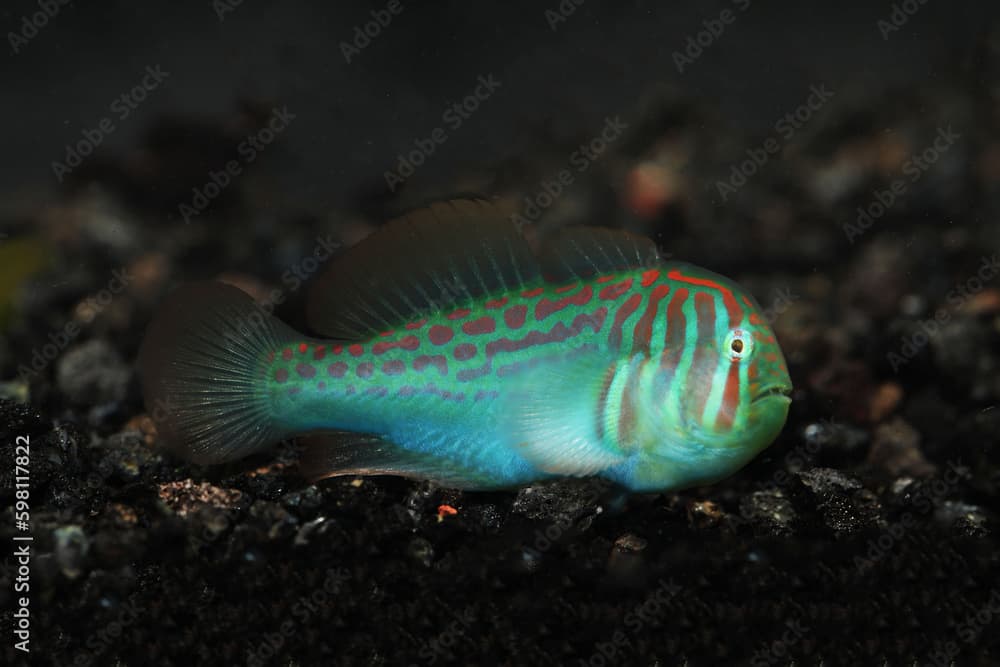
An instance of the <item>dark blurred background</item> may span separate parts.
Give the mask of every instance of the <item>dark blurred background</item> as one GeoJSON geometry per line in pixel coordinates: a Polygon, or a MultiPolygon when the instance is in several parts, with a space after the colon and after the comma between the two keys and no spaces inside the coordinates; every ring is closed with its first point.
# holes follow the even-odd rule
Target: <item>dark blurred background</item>
{"type": "MultiPolygon", "coordinates": [[[[211,1],[126,3],[11,0],[0,11],[0,411],[0,442],[31,436],[33,664],[79,665],[712,664],[1000,664],[996,628],[1000,542],[1000,3],[933,0],[836,3],[750,0],[686,3],[581,0],[487,3],[211,1]],[[493,493],[464,493],[398,477],[336,478],[311,486],[298,474],[295,442],[241,462],[203,468],[164,453],[135,377],[134,360],[145,328],[173,287],[200,278],[225,280],[252,294],[297,329],[307,329],[301,305],[321,247],[341,253],[396,212],[454,193],[477,193],[523,216],[528,237],[575,222],[628,228],[652,236],[667,253],[737,279],[762,303],[784,351],[795,388],[789,419],[780,437],[741,472],[708,488],[629,496],[596,480],[564,480],[493,493]]],[[[15,534],[11,468],[0,465],[0,539],[15,534]]],[[[0,573],[0,608],[12,606],[11,558],[0,573]]],[[[24,657],[7,643],[0,662],[14,664],[24,657]]],[[[4,613],[0,630],[8,638],[14,620],[4,613]]]]}
{"type": "MultiPolygon", "coordinates": [[[[85,129],[96,125],[118,95],[136,85],[146,67],[158,65],[171,76],[107,138],[101,152],[121,155],[133,150],[152,123],[169,114],[208,120],[232,117],[242,99],[288,106],[297,118],[281,141],[275,208],[319,212],[386,189],[382,173],[395,166],[399,152],[440,124],[441,112],[471,89],[480,75],[495,74],[503,88],[438,150],[410,184],[446,190],[466,171],[527,151],[544,123],[587,132],[609,114],[631,115],[649,92],[665,85],[706,104],[726,122],[750,133],[765,131],[782,115],[800,103],[811,84],[823,82],[842,93],[868,97],[910,85],[948,86],[997,66],[998,53],[983,54],[1000,9],[992,2],[925,2],[901,28],[884,36],[877,23],[893,14],[893,2],[818,3],[786,1],[668,3],[645,1],[563,3],[576,11],[551,28],[545,11],[558,11],[559,2],[474,3],[454,1],[409,4],[348,64],[339,48],[386,3],[248,1],[224,5],[207,1],[182,3],[72,2],[62,7],[16,55],[8,47],[0,61],[5,159],[0,162],[0,183],[6,205],[37,206],[57,184],[50,166],[85,129]],[[726,8],[736,20],[681,74],[672,55],[726,8]]],[[[32,0],[12,0],[0,12],[3,30],[20,33],[23,18],[40,10],[32,0]]]]}

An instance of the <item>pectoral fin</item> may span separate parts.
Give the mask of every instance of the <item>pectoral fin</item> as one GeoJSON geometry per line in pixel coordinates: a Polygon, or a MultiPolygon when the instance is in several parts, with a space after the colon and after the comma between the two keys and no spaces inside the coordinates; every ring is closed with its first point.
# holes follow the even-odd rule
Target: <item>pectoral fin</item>
{"type": "Polygon", "coordinates": [[[628,454],[603,437],[600,419],[603,405],[617,369],[616,359],[595,351],[577,350],[572,353],[548,359],[510,379],[513,388],[506,395],[504,406],[509,438],[519,453],[540,470],[548,473],[575,476],[588,476],[623,462],[628,454]]]}

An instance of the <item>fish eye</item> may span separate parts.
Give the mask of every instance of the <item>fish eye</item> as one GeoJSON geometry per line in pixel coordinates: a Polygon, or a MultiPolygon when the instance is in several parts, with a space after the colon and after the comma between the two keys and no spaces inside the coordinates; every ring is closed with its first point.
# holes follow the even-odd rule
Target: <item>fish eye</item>
{"type": "Polygon", "coordinates": [[[752,338],[749,333],[741,329],[736,329],[729,332],[724,343],[724,348],[732,361],[739,361],[747,357],[751,354],[753,347],[752,338]]]}

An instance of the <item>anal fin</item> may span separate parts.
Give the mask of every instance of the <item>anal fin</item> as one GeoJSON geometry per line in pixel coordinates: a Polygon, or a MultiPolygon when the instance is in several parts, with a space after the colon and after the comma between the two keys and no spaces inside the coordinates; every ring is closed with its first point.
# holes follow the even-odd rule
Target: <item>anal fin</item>
{"type": "Polygon", "coordinates": [[[299,464],[301,473],[312,483],[329,477],[346,476],[391,475],[431,481],[453,488],[462,489],[480,489],[494,486],[491,479],[483,473],[454,463],[443,457],[428,453],[411,451],[377,435],[351,432],[324,432],[300,437],[298,441],[305,446],[299,464]]]}

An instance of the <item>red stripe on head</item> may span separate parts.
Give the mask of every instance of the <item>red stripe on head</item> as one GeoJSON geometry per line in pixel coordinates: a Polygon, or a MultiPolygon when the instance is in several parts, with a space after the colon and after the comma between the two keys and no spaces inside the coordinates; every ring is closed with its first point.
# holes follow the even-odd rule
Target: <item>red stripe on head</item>
{"type": "Polygon", "coordinates": [[[694,297],[698,337],[691,365],[687,375],[688,381],[689,399],[691,403],[692,413],[700,418],[705,409],[712,385],[716,365],[720,363],[718,354],[713,354],[715,347],[709,343],[715,336],[715,301],[708,292],[697,291],[694,297]]]}
{"type": "Polygon", "coordinates": [[[661,358],[660,369],[665,372],[665,379],[668,385],[671,380],[684,351],[686,340],[686,318],[684,314],[683,306],[689,295],[688,289],[682,287],[675,291],[668,305],[666,315],[667,320],[665,332],[664,348],[661,358]]]}
{"type": "Polygon", "coordinates": [[[637,421],[637,416],[634,408],[642,372],[647,360],[644,359],[637,368],[629,369],[630,374],[623,387],[617,428],[618,445],[625,446],[630,444],[633,438],[637,421]]]}
{"type": "Polygon", "coordinates": [[[660,303],[664,297],[668,294],[670,289],[668,285],[662,284],[654,288],[651,293],[647,307],[638,323],[636,324],[633,335],[634,340],[633,349],[640,349],[647,352],[649,351],[651,335],[653,326],[660,303]]]}
{"type": "Polygon", "coordinates": [[[717,430],[729,430],[732,428],[737,408],[739,404],[740,394],[739,363],[731,363],[727,376],[721,404],[716,416],[715,424],[717,430]]]}
{"type": "Polygon", "coordinates": [[[679,270],[675,269],[668,273],[669,278],[677,281],[699,286],[708,287],[716,290],[720,292],[729,317],[730,326],[735,326],[742,321],[743,311],[730,289],[713,280],[691,277],[681,274],[679,270]]]}
{"type": "Polygon", "coordinates": [[[606,287],[601,290],[599,294],[599,297],[604,300],[612,300],[618,298],[630,289],[631,289],[633,282],[632,278],[628,278],[620,282],[606,287]]]}
{"type": "Polygon", "coordinates": [[[603,442],[605,434],[605,414],[608,395],[615,376],[616,365],[612,364],[608,368],[604,376],[600,393],[599,394],[597,406],[597,418],[596,429],[598,440],[603,442]]]}
{"type": "Polygon", "coordinates": [[[619,349],[622,339],[622,328],[626,319],[635,312],[642,300],[642,294],[634,294],[617,308],[608,340],[609,346],[613,349],[619,349]]]}

